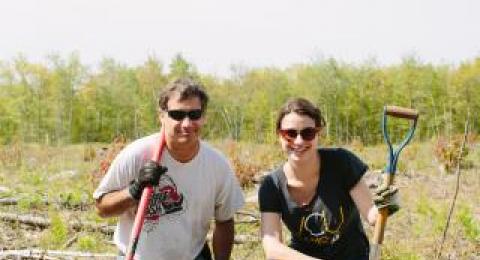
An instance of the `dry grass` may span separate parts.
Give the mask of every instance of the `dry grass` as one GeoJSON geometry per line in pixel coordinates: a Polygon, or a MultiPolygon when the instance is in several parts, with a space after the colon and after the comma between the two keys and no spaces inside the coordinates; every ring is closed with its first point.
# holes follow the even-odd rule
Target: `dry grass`
{"type": "MultiPolygon", "coordinates": [[[[112,238],[96,232],[75,232],[68,228],[68,219],[102,222],[94,213],[91,195],[95,187],[91,182],[91,174],[100,164],[100,160],[96,158],[85,160],[85,150],[90,151],[91,147],[84,145],[77,145],[62,147],[45,147],[37,145],[17,145],[17,147],[0,147],[2,162],[0,166],[0,186],[8,187],[9,191],[0,192],[0,197],[20,197],[22,202],[14,206],[0,206],[0,212],[30,213],[45,216],[55,220],[55,226],[44,230],[17,223],[13,224],[2,223],[0,234],[0,248],[17,249],[49,246],[51,248],[71,250],[89,250],[97,252],[117,252],[109,242],[112,238]],[[67,240],[75,235],[79,235],[77,241],[63,249],[67,240]],[[41,202],[45,198],[56,203],[46,205],[41,202]],[[74,205],[88,205],[83,207],[78,207],[74,205]]],[[[410,144],[401,155],[396,181],[400,189],[402,209],[388,221],[383,248],[384,259],[431,259],[435,256],[445,225],[455,186],[455,175],[442,173],[434,156],[434,142],[410,144]]],[[[470,143],[468,156],[466,160],[471,162],[470,167],[461,170],[460,191],[442,254],[443,259],[480,259],[480,179],[479,170],[480,152],[479,145],[470,143]]],[[[245,188],[246,194],[256,194],[255,187],[251,181],[254,176],[274,168],[284,160],[278,145],[256,145],[226,141],[218,141],[213,144],[229,156],[245,188]]],[[[358,142],[349,147],[368,163],[372,171],[383,168],[386,161],[386,148],[382,145],[367,148],[358,142]]],[[[261,246],[257,241],[234,246],[233,259],[264,259],[261,246]]],[[[258,235],[259,223],[246,223],[236,225],[237,233],[254,235],[258,235]]],[[[256,202],[248,202],[244,210],[258,215],[256,202]]],[[[96,149],[102,145],[89,144],[96,149]]],[[[116,219],[110,219],[109,223],[114,223],[116,219]]]]}

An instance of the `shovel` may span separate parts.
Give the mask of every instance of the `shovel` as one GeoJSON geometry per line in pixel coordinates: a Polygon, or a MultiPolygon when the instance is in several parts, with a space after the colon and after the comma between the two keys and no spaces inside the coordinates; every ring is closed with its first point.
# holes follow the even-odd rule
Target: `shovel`
{"type": "MultiPolygon", "coordinates": [[[[383,183],[382,181],[383,188],[386,188],[393,184],[395,174],[398,160],[400,153],[405,146],[409,143],[413,136],[416,128],[418,116],[419,116],[418,111],[413,109],[395,106],[385,106],[383,114],[382,126],[384,139],[387,144],[389,154],[386,172],[383,177],[383,183]],[[403,140],[396,148],[394,148],[390,139],[387,128],[387,117],[389,116],[402,119],[411,120],[410,128],[403,140]]],[[[379,214],[376,221],[370,253],[369,258],[371,260],[376,260],[380,259],[381,253],[381,245],[383,241],[384,232],[388,216],[388,208],[379,209],[379,214]]]]}
{"type": "MultiPolygon", "coordinates": [[[[133,260],[140,236],[144,222],[146,212],[152,196],[153,194],[153,186],[147,186],[143,190],[135,218],[134,223],[132,230],[130,243],[127,249],[126,260],[133,260]]],[[[160,131],[160,136],[158,144],[155,146],[151,160],[157,162],[159,162],[161,158],[165,144],[165,135],[163,127],[160,131]]]]}

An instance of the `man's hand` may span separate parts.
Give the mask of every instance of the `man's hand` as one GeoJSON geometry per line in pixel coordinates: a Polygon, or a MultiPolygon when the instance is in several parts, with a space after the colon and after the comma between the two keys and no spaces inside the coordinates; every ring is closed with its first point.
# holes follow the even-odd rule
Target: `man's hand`
{"type": "Polygon", "coordinates": [[[143,166],[140,170],[137,178],[130,183],[129,190],[131,197],[138,201],[141,197],[144,188],[149,185],[154,186],[158,185],[161,176],[167,172],[167,168],[149,159],[143,166]]]}
{"type": "Polygon", "coordinates": [[[387,208],[388,212],[388,215],[392,215],[400,209],[398,198],[398,188],[394,186],[384,187],[381,186],[375,190],[374,193],[373,199],[376,206],[379,210],[385,208],[387,208]]]}

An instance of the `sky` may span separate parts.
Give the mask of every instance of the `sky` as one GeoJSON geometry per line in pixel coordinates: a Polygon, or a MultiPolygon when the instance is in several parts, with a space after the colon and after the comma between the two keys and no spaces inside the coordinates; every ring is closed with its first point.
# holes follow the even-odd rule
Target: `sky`
{"type": "Polygon", "coordinates": [[[118,0],[12,0],[3,2],[0,6],[0,60],[10,60],[21,54],[31,61],[42,62],[53,53],[65,56],[77,51],[83,63],[93,66],[98,65],[103,58],[109,57],[125,64],[134,66],[143,63],[151,55],[167,64],[179,52],[201,72],[222,76],[228,76],[233,66],[250,67],[274,66],[282,68],[299,63],[307,63],[327,58],[334,58],[343,62],[356,64],[373,60],[382,65],[401,63],[402,58],[413,55],[423,62],[438,64],[458,64],[480,56],[480,1],[473,0],[278,0],[118,0]]]}

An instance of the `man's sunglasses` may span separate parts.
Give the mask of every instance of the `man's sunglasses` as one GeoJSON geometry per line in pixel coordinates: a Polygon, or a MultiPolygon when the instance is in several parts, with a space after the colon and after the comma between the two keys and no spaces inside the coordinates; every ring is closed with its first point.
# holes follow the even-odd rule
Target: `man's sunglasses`
{"type": "Polygon", "coordinates": [[[191,110],[168,110],[167,113],[169,117],[177,121],[181,121],[187,117],[191,120],[198,120],[202,117],[203,111],[200,109],[195,109],[191,110]]]}
{"type": "Polygon", "coordinates": [[[279,132],[282,137],[288,141],[292,141],[296,139],[299,134],[303,140],[308,141],[312,141],[316,136],[320,129],[319,128],[311,127],[307,127],[305,128],[300,130],[294,129],[280,129],[279,132]]]}

